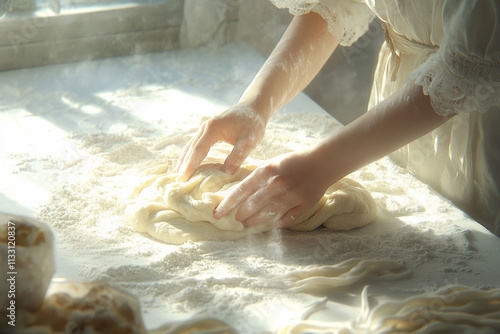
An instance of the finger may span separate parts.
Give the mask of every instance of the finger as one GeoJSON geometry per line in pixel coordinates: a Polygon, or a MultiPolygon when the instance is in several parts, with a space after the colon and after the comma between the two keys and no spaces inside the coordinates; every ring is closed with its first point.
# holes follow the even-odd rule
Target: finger
{"type": "Polygon", "coordinates": [[[192,150],[195,144],[203,134],[204,130],[204,126],[202,125],[201,127],[189,141],[185,147],[184,148],[178,160],[178,164],[177,164],[175,172],[179,172],[182,168],[182,167],[186,162],[187,158],[192,150]]]}
{"type": "Polygon", "coordinates": [[[234,146],[231,152],[226,159],[223,166],[223,171],[231,175],[232,175],[236,172],[243,162],[248,156],[253,146],[249,140],[240,139],[234,146]]]}
{"type": "Polygon", "coordinates": [[[282,192],[282,187],[277,187],[279,194],[275,195],[272,199],[263,205],[262,209],[251,216],[244,221],[246,226],[253,226],[261,224],[266,222],[272,219],[276,220],[280,219],[282,215],[300,204],[299,199],[292,195],[288,193],[282,192]]]}
{"type": "Polygon", "coordinates": [[[185,147],[182,161],[178,168],[177,173],[182,176],[184,173],[185,167],[189,159],[189,158],[194,146],[196,143],[198,139],[198,137],[196,137],[191,140],[189,144],[185,147]]]}
{"type": "Polygon", "coordinates": [[[195,139],[198,137],[198,133],[196,133],[196,135],[190,139],[186,145],[184,147],[182,152],[177,161],[176,168],[175,166],[174,173],[178,173],[180,169],[180,168],[184,162],[187,152],[188,152],[193,144],[195,139]]]}
{"type": "Polygon", "coordinates": [[[207,156],[210,149],[214,143],[212,137],[204,132],[200,137],[190,148],[187,153],[187,158],[184,163],[180,168],[179,173],[180,177],[178,178],[182,181],[187,181],[194,173],[200,164],[205,158],[207,156]]]}
{"type": "Polygon", "coordinates": [[[266,206],[244,221],[245,226],[249,227],[259,225],[264,223],[270,220],[276,220],[280,218],[279,216],[282,211],[283,213],[284,203],[274,203],[266,205],[266,206]]]}
{"type": "Polygon", "coordinates": [[[294,207],[283,215],[281,218],[276,221],[275,226],[278,228],[287,228],[295,225],[299,218],[307,211],[308,207],[305,205],[300,205],[295,207],[294,207]]]}
{"type": "Polygon", "coordinates": [[[261,178],[259,176],[258,170],[255,170],[236,186],[233,189],[219,204],[214,211],[214,216],[216,219],[220,219],[228,214],[249,197],[258,190],[261,182],[261,178]]]}
{"type": "Polygon", "coordinates": [[[255,193],[252,195],[241,205],[236,214],[236,218],[238,221],[245,222],[250,217],[261,211],[265,207],[266,207],[273,198],[275,196],[282,190],[278,187],[266,186],[257,189],[255,193]]]}

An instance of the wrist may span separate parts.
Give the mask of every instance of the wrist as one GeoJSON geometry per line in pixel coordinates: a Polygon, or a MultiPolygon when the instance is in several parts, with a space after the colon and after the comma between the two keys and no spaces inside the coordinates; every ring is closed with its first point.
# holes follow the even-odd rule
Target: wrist
{"type": "Polygon", "coordinates": [[[335,150],[331,142],[327,141],[323,141],[305,152],[307,158],[311,163],[312,172],[316,174],[321,181],[322,184],[330,186],[345,176],[347,175],[343,173],[341,158],[340,160],[339,155],[335,155],[335,150]]]}
{"type": "Polygon", "coordinates": [[[240,99],[236,105],[252,110],[265,124],[267,124],[273,113],[270,106],[263,103],[258,97],[248,96],[243,95],[240,99]]]}

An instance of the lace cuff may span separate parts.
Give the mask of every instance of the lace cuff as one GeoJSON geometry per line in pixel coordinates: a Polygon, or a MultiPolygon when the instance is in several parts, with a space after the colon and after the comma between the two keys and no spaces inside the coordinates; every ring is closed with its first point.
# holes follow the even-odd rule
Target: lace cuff
{"type": "Polygon", "coordinates": [[[349,46],[358,40],[368,29],[370,22],[374,19],[375,15],[367,5],[363,3],[350,0],[269,0],[278,8],[288,8],[291,15],[302,15],[314,11],[323,17],[327,22],[330,33],[341,38],[340,45],[349,46]]]}
{"type": "Polygon", "coordinates": [[[477,111],[484,113],[491,107],[500,107],[500,59],[486,61],[482,60],[474,61],[459,53],[441,47],[438,52],[430,56],[428,60],[410,74],[408,80],[423,87],[424,94],[430,96],[432,105],[436,113],[445,116],[457,113],[477,111]]]}

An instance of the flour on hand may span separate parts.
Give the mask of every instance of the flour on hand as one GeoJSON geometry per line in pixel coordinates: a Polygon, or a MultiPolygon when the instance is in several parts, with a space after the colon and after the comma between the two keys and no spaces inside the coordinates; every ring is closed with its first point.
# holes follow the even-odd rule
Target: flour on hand
{"type": "MultiPolygon", "coordinates": [[[[128,222],[139,232],[148,233],[155,238],[168,243],[181,244],[189,240],[196,241],[208,240],[214,241],[237,240],[249,235],[262,233],[271,230],[275,221],[275,217],[258,226],[247,227],[235,218],[237,208],[227,216],[220,219],[213,218],[213,210],[231,191],[235,186],[257,167],[253,164],[245,164],[233,175],[223,173],[221,163],[208,163],[200,167],[190,180],[183,182],[179,181],[176,174],[166,173],[154,176],[144,181],[136,190],[131,200],[127,202],[126,215],[128,222]]],[[[328,188],[324,195],[316,205],[302,216],[290,229],[300,231],[311,231],[322,225],[333,230],[342,231],[364,226],[375,219],[377,211],[376,205],[369,192],[354,180],[344,178],[328,188]]]]}

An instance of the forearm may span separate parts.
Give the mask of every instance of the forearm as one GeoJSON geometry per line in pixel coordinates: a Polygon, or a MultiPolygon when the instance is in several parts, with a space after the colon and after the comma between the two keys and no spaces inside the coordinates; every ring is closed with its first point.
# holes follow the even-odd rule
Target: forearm
{"type": "Polygon", "coordinates": [[[312,154],[323,160],[324,172],[327,178],[327,182],[333,183],[350,173],[368,164],[381,158],[427,133],[446,122],[451,117],[444,117],[435,113],[431,105],[429,97],[424,95],[420,86],[406,84],[403,88],[356,120],[340,130],[327,140],[323,142],[314,149],[312,154]]]}
{"type": "Polygon", "coordinates": [[[240,101],[249,104],[263,116],[267,119],[306,87],[315,76],[338,45],[339,38],[332,35],[328,30],[327,22],[318,14],[312,12],[304,15],[295,17],[279,42],[261,69],[241,97],[240,101]]]}

